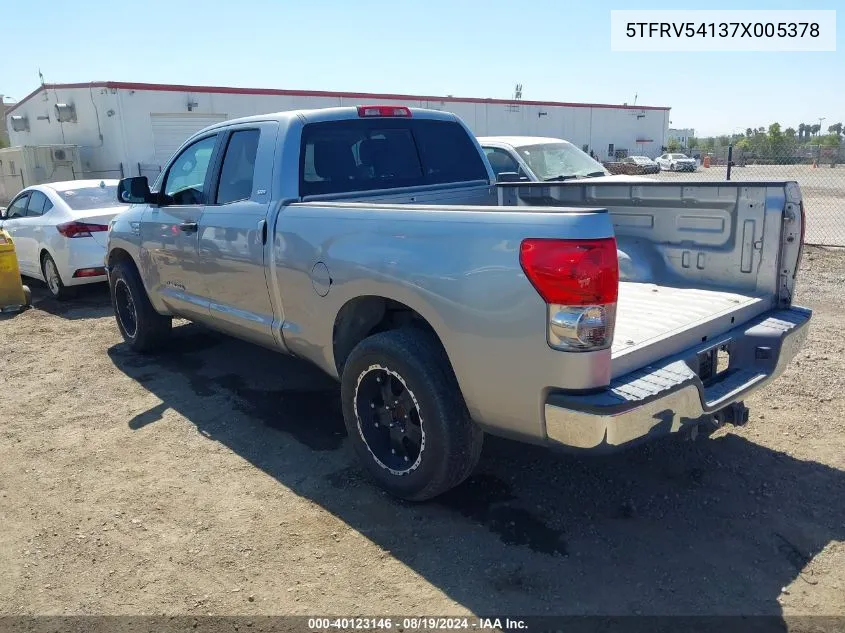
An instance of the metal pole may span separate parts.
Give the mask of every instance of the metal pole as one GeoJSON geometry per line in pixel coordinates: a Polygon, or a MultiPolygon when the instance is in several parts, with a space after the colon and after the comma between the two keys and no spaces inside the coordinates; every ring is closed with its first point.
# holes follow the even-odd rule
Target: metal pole
{"type": "Polygon", "coordinates": [[[138,163],[137,164],[138,172],[138,176],[142,176],[141,166],[140,162],[138,163]]]}
{"type": "Polygon", "coordinates": [[[119,163],[120,169],[120,178],[123,179],[124,177],[124,167],[122,162],[119,163]]]}
{"type": "Polygon", "coordinates": [[[731,172],[733,164],[733,145],[729,143],[727,161],[726,180],[730,182],[731,176],[731,172]]]}

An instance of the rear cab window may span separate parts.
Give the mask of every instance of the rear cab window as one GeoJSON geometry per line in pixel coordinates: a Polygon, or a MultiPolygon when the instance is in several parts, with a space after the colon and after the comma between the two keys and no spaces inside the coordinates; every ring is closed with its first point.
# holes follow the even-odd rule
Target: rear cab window
{"type": "Polygon", "coordinates": [[[484,161],[465,129],[456,122],[427,119],[399,118],[374,118],[333,121],[307,124],[303,130],[300,154],[300,196],[306,196],[464,182],[490,179],[484,161]]]}

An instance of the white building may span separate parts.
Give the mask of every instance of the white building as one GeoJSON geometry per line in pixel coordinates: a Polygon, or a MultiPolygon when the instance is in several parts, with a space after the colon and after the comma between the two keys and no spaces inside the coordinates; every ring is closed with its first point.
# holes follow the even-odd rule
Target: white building
{"type": "Polygon", "coordinates": [[[668,128],[667,142],[671,139],[677,140],[681,147],[685,148],[689,148],[689,140],[695,136],[695,131],[691,128],[681,128],[683,129],[668,128]]]}
{"type": "Polygon", "coordinates": [[[180,144],[192,133],[210,124],[232,118],[278,111],[371,103],[399,104],[450,111],[460,116],[477,135],[538,135],[564,138],[604,159],[619,152],[658,155],[667,138],[669,107],[659,107],[378,94],[127,83],[117,82],[94,82],[81,84],[44,84],[10,108],[6,114],[12,145],[74,144],[79,146],[85,175],[95,177],[116,177],[143,174],[152,178],[180,144]]]}

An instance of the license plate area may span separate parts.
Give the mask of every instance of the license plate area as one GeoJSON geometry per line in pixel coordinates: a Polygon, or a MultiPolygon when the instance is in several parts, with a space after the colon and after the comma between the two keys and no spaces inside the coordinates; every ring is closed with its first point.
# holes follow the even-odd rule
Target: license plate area
{"type": "Polygon", "coordinates": [[[726,376],[730,368],[730,349],[726,342],[703,351],[698,354],[699,367],[697,372],[699,377],[705,386],[717,382],[726,376]]]}

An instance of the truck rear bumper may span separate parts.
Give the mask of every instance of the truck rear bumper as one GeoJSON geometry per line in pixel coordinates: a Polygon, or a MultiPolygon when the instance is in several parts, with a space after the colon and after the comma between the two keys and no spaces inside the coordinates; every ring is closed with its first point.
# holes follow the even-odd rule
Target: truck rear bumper
{"type": "Polygon", "coordinates": [[[578,450],[593,452],[611,452],[639,442],[677,432],[690,425],[697,424],[746,396],[781,374],[803,345],[812,313],[809,309],[794,307],[784,310],[773,310],[743,325],[681,353],[615,379],[602,391],[586,394],[551,392],[545,403],[545,423],[547,438],[551,443],[578,450]],[[715,376],[710,372],[719,349],[729,354],[729,363],[724,371],[715,376]]]}

